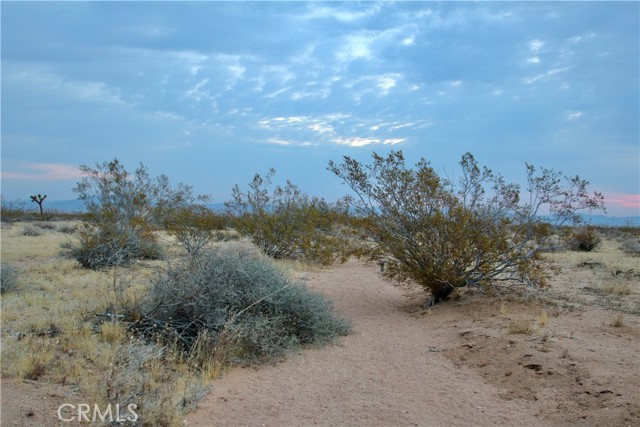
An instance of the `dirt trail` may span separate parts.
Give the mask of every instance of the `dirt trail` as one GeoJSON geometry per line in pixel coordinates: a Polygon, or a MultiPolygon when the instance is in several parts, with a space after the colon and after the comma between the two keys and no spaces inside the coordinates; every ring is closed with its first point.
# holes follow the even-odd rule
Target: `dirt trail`
{"type": "Polygon", "coordinates": [[[539,411],[526,400],[501,398],[499,389],[482,378],[477,372],[446,357],[442,350],[448,338],[424,317],[407,309],[409,302],[406,291],[380,279],[375,267],[352,261],[326,271],[313,273],[309,285],[313,290],[324,294],[332,300],[338,313],[351,319],[354,326],[353,334],[340,339],[336,344],[317,349],[307,349],[274,366],[233,369],[215,382],[211,393],[187,419],[189,426],[463,426],[546,426],[546,421],[535,415],[539,411]]]}

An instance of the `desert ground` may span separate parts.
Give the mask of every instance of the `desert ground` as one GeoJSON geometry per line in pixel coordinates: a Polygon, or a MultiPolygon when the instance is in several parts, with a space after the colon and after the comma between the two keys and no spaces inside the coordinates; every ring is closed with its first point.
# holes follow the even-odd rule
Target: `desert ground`
{"type": "MultiPolygon", "coordinates": [[[[353,321],[353,333],[321,348],[306,348],[274,364],[230,368],[209,384],[209,393],[186,418],[183,425],[196,426],[554,426],[640,426],[640,258],[623,254],[616,239],[607,239],[599,250],[589,253],[563,251],[548,255],[561,270],[548,289],[499,288],[487,293],[469,290],[427,311],[422,306],[427,296],[422,289],[390,282],[381,277],[377,265],[353,259],[326,269],[297,267],[290,272],[316,292],[322,293],[332,300],[337,313],[353,321]]],[[[2,229],[2,257],[31,275],[33,283],[23,283],[22,297],[29,301],[19,305],[15,296],[3,295],[1,420],[3,426],[41,426],[74,425],[56,420],[56,410],[62,402],[84,402],[83,382],[65,382],[53,374],[26,381],[6,364],[14,362],[16,355],[4,356],[20,328],[19,312],[29,313],[30,307],[41,303],[47,309],[44,299],[37,296],[61,287],[70,276],[84,278],[78,289],[109,285],[109,280],[84,271],[59,255],[57,246],[62,238],[49,229],[50,239],[22,235],[20,223],[2,229]]],[[[79,290],[73,290],[66,295],[71,301],[79,290]]]]}

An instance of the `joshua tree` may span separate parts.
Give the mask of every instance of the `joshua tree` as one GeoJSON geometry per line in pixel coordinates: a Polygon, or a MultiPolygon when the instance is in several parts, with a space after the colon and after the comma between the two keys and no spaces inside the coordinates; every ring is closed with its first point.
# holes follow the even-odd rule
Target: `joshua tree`
{"type": "Polygon", "coordinates": [[[47,197],[47,195],[42,196],[41,194],[36,195],[38,196],[32,195],[30,196],[31,200],[36,203],[38,204],[40,212],[41,217],[44,217],[43,208],[43,203],[44,201],[47,197]]]}

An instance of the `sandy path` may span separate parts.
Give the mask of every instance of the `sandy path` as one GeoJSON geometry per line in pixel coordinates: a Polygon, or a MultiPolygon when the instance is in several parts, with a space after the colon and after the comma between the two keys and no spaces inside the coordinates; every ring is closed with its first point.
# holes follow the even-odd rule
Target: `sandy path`
{"type": "Polygon", "coordinates": [[[450,360],[436,350],[443,340],[435,328],[429,328],[426,319],[414,316],[402,308],[408,304],[403,290],[382,280],[374,267],[353,261],[324,272],[314,273],[309,285],[313,290],[323,293],[332,300],[338,313],[351,319],[354,325],[354,333],[339,340],[337,344],[318,349],[309,349],[291,356],[284,363],[253,369],[233,369],[214,383],[212,392],[187,419],[189,426],[464,426],[546,426],[545,420],[534,416],[535,409],[519,400],[507,401],[499,397],[499,391],[466,367],[456,368],[450,360]]]}

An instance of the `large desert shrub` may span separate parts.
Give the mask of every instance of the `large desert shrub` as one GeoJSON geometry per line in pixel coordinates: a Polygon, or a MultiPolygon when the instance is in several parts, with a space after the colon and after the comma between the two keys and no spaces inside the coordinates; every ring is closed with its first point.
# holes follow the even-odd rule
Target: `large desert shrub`
{"type": "Polygon", "coordinates": [[[362,217],[361,230],[370,242],[368,253],[370,258],[384,262],[384,274],[390,278],[417,283],[431,291],[430,305],[447,298],[455,288],[469,286],[488,286],[499,281],[515,281],[531,285],[544,284],[546,277],[545,261],[540,255],[540,248],[558,227],[566,223],[580,221],[579,210],[603,208],[603,200],[601,194],[588,195],[587,182],[577,177],[565,177],[559,172],[542,168],[539,174],[533,166],[527,165],[527,184],[522,197],[519,185],[507,183],[502,176],[479,166],[471,154],[465,154],[460,162],[461,172],[459,181],[441,178],[425,159],[420,160],[413,169],[406,167],[402,151],[392,151],[386,158],[373,153],[373,164],[363,164],[345,155],[343,164],[329,163],[329,170],[346,183],[356,195],[347,198],[350,207],[362,217]]]}
{"type": "Polygon", "coordinates": [[[266,254],[276,259],[289,258],[299,259],[327,265],[344,256],[346,243],[338,228],[346,213],[343,206],[331,204],[319,198],[306,196],[299,188],[288,180],[285,187],[277,186],[272,190],[270,182],[276,170],[271,169],[265,177],[256,174],[244,193],[237,184],[233,189],[233,200],[226,203],[228,211],[232,217],[234,226],[241,234],[247,236],[266,254]]]}
{"type": "Polygon", "coordinates": [[[349,331],[348,322],[332,314],[331,303],[322,296],[312,293],[303,285],[292,281],[269,259],[263,255],[252,245],[238,242],[225,244],[201,251],[200,255],[189,259],[160,278],[151,286],[148,307],[144,313],[139,313],[133,328],[147,337],[177,343],[190,353],[199,342],[210,342],[209,348],[216,349],[229,344],[229,337],[233,337],[233,355],[237,360],[250,361],[276,357],[300,345],[324,343],[349,331]]]}
{"type": "Polygon", "coordinates": [[[95,168],[84,165],[79,167],[85,176],[74,189],[80,200],[84,200],[87,209],[86,224],[78,233],[77,243],[67,245],[68,252],[83,266],[94,269],[114,265],[123,265],[134,259],[157,258],[162,257],[162,251],[153,232],[168,214],[181,207],[190,205],[204,198],[194,196],[191,187],[181,184],[172,189],[167,176],[161,175],[152,180],[146,167],[141,163],[134,173],[129,173],[118,160],[97,164],[95,168]]]}

